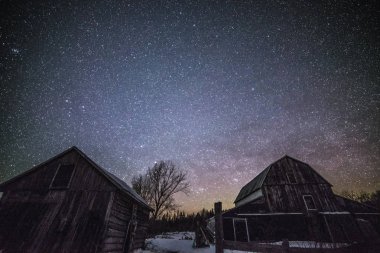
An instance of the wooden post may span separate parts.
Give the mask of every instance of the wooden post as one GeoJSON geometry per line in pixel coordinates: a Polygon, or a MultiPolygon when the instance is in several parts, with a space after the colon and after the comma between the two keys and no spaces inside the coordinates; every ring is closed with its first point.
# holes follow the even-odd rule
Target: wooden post
{"type": "Polygon", "coordinates": [[[283,251],[284,253],[288,253],[289,251],[289,246],[290,248],[288,239],[283,239],[282,246],[283,251]]]}
{"type": "Polygon", "coordinates": [[[198,221],[196,221],[195,239],[195,247],[198,248],[202,247],[203,245],[202,240],[202,236],[200,228],[200,222],[198,221]]]}
{"type": "Polygon", "coordinates": [[[214,204],[215,216],[215,253],[223,253],[223,229],[222,210],[222,204],[221,202],[217,202],[214,204]]]}

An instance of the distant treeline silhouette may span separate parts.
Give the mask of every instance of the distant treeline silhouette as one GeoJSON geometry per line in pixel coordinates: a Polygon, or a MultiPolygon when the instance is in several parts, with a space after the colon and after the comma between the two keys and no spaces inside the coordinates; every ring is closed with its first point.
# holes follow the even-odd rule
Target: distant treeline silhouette
{"type": "Polygon", "coordinates": [[[203,209],[196,213],[187,214],[183,211],[178,211],[171,213],[164,214],[161,219],[153,220],[153,218],[150,222],[149,231],[150,236],[156,235],[169,232],[186,231],[195,231],[198,222],[203,223],[205,220],[214,216],[214,209],[209,210],[203,209]]]}
{"type": "Polygon", "coordinates": [[[364,204],[369,205],[378,209],[380,209],[380,190],[375,190],[377,191],[371,192],[361,191],[359,192],[351,190],[344,190],[337,194],[343,197],[357,201],[364,204]]]}

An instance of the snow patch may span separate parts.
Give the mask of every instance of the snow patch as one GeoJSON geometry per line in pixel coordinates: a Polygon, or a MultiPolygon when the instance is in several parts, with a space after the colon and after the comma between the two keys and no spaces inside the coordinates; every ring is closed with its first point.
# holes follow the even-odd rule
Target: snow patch
{"type": "MultiPolygon", "coordinates": [[[[144,250],[140,249],[135,251],[134,253],[215,253],[215,246],[211,245],[210,247],[198,248],[193,247],[194,243],[195,233],[193,232],[174,232],[172,233],[167,233],[150,238],[146,240],[146,249],[144,250]]],[[[292,248],[336,248],[348,246],[348,244],[344,243],[323,243],[311,241],[289,241],[289,246],[292,248]]],[[[230,250],[225,249],[223,253],[247,253],[246,251],[230,250]]],[[[282,241],[277,242],[273,242],[268,244],[277,245],[282,245],[282,241]]]]}

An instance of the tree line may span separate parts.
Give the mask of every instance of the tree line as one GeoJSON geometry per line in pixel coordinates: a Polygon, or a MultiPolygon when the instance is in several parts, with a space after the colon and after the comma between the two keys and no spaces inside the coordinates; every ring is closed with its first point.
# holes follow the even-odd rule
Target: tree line
{"type": "Polygon", "coordinates": [[[170,213],[167,213],[160,218],[155,220],[151,219],[150,221],[149,232],[150,236],[164,233],[182,231],[195,231],[198,224],[202,224],[208,219],[214,216],[214,209],[209,210],[203,209],[200,211],[195,213],[187,214],[183,211],[178,211],[170,213]]]}
{"type": "Polygon", "coordinates": [[[364,204],[374,207],[380,210],[380,190],[377,190],[373,192],[360,191],[360,192],[355,191],[351,190],[343,190],[337,195],[339,195],[346,198],[357,201],[364,204]]]}

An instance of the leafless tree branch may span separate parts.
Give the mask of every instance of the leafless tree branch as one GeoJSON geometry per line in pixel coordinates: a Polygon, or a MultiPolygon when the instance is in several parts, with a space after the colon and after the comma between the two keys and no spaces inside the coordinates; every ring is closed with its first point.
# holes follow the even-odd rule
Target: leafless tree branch
{"type": "Polygon", "coordinates": [[[159,161],[143,175],[136,176],[132,180],[132,188],[139,194],[155,209],[153,213],[153,220],[161,217],[164,213],[172,211],[179,207],[176,203],[175,205],[174,194],[181,192],[188,194],[190,185],[187,180],[187,173],[181,170],[171,161],[159,161]]]}

